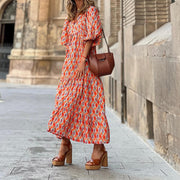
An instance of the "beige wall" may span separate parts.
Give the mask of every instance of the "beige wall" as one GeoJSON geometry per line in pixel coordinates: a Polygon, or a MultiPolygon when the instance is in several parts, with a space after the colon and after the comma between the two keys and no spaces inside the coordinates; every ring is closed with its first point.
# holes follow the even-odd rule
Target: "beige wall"
{"type": "MultiPolygon", "coordinates": [[[[127,88],[127,121],[130,126],[144,137],[148,138],[152,138],[151,134],[154,133],[155,149],[177,168],[180,171],[180,131],[177,130],[180,129],[179,117],[180,113],[180,90],[179,92],[180,85],[179,81],[180,75],[179,47],[179,38],[180,34],[179,30],[180,26],[180,17],[178,13],[180,10],[180,6],[178,1],[171,5],[170,12],[168,7],[166,7],[169,1],[164,1],[164,7],[158,9],[154,7],[156,11],[152,13],[157,16],[150,21],[147,20],[143,25],[146,31],[153,30],[148,37],[149,32],[144,34],[144,37],[137,34],[142,32],[140,31],[136,32],[136,26],[139,22],[135,21],[135,25],[127,24],[125,27],[125,85],[127,88]],[[156,26],[151,29],[152,21],[156,26]],[[171,19],[170,23],[167,22],[171,19]]],[[[160,4],[156,4],[157,7],[160,7],[160,4]]]]}

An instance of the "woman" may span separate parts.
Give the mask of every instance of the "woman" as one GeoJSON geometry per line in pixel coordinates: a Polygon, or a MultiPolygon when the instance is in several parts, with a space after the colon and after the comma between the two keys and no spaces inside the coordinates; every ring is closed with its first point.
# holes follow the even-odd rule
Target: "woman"
{"type": "Polygon", "coordinates": [[[107,166],[107,152],[105,149],[104,144],[110,142],[110,136],[109,127],[105,113],[105,102],[103,86],[101,79],[93,74],[89,69],[87,59],[89,53],[96,54],[96,45],[99,45],[102,37],[102,32],[101,23],[98,10],[95,6],[93,0],[67,0],[67,16],[64,22],[61,37],[61,45],[66,46],[66,54],[59,83],[57,88],[57,92],[55,100],[55,108],[48,123],[48,132],[55,134],[57,138],[62,139],[58,156],[53,158],[52,163],[59,166],[64,165],[65,158],[67,163],[72,163],[72,145],[70,140],[91,144],[94,144],[91,160],[85,163],[85,169],[100,169],[101,166],[107,166]]]}

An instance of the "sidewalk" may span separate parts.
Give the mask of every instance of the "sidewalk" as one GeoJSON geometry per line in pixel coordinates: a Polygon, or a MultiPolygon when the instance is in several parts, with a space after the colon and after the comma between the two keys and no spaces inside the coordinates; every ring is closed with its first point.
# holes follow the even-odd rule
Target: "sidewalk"
{"type": "Polygon", "coordinates": [[[120,123],[120,119],[108,107],[106,110],[108,120],[110,125],[111,141],[106,147],[108,153],[109,167],[96,171],[87,171],[84,167],[85,162],[90,158],[93,145],[89,145],[81,143],[73,142],[73,164],[71,165],[60,167],[53,167],[51,164],[51,158],[57,155],[60,142],[55,136],[47,132],[46,132],[48,120],[53,109],[56,90],[56,86],[33,86],[6,84],[0,81],[0,165],[0,180],[73,180],[127,180],[180,180],[180,175],[156,153],[135,133],[126,125],[120,123]]]}

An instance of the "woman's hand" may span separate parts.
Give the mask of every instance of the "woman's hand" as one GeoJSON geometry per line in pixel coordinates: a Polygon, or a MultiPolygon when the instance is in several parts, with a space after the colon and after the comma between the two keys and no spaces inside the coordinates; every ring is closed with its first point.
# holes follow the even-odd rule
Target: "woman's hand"
{"type": "Polygon", "coordinates": [[[84,75],[85,67],[85,62],[86,58],[85,57],[81,57],[81,58],[76,71],[76,77],[79,78],[83,76],[84,75]]]}
{"type": "Polygon", "coordinates": [[[94,40],[87,40],[86,44],[85,42],[84,52],[83,52],[81,57],[80,62],[78,65],[77,70],[75,76],[75,77],[79,78],[83,76],[84,75],[85,67],[85,62],[86,58],[88,55],[90,51],[93,41],[94,40]]]}

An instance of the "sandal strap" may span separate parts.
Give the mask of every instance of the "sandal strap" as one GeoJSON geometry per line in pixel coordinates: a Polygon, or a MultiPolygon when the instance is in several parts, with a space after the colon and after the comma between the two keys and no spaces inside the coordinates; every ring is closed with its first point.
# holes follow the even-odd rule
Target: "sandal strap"
{"type": "Polygon", "coordinates": [[[62,157],[57,156],[52,159],[54,161],[64,161],[65,157],[65,155],[60,156],[62,157]]]}
{"type": "Polygon", "coordinates": [[[65,158],[67,153],[71,150],[72,150],[72,146],[71,142],[67,143],[61,143],[61,145],[66,146],[68,147],[68,151],[63,155],[54,157],[52,160],[59,161],[64,161],[65,158]]]}
{"type": "Polygon", "coordinates": [[[107,151],[103,150],[103,154],[101,155],[100,159],[95,159],[91,158],[91,160],[87,161],[88,164],[94,166],[95,165],[99,165],[105,153],[107,153],[107,151]]]}
{"type": "Polygon", "coordinates": [[[99,159],[92,159],[86,162],[89,164],[92,165],[99,165],[101,160],[99,159]]]}

